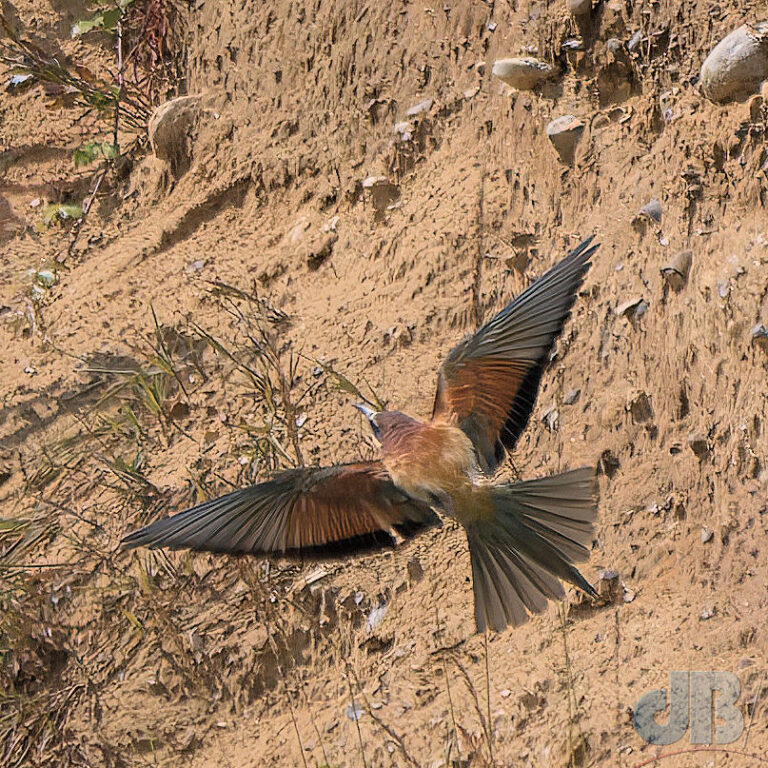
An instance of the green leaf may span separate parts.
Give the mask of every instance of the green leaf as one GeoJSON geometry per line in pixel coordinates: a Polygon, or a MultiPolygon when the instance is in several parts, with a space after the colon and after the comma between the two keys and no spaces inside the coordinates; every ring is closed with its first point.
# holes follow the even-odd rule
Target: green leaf
{"type": "Polygon", "coordinates": [[[71,28],[71,37],[75,38],[95,29],[104,27],[104,13],[99,13],[90,18],[77,21],[71,28]]]}
{"type": "Polygon", "coordinates": [[[119,155],[119,148],[115,145],[109,142],[98,142],[92,141],[84,144],[73,152],[73,158],[75,169],[90,164],[100,157],[109,160],[116,159],[119,155]]]}
{"type": "Polygon", "coordinates": [[[63,203],[58,205],[58,216],[63,219],[80,219],[83,214],[81,206],[74,204],[65,204],[63,203]]]}
{"type": "Polygon", "coordinates": [[[72,27],[70,35],[74,38],[80,36],[95,29],[102,29],[108,31],[112,31],[115,27],[118,21],[122,18],[124,11],[134,0],[118,0],[117,4],[110,8],[101,11],[95,14],[90,18],[77,21],[72,27]]]}
{"type": "Polygon", "coordinates": [[[104,29],[109,31],[113,30],[120,19],[123,12],[119,6],[102,13],[102,25],[104,29]]]}
{"type": "Polygon", "coordinates": [[[42,219],[44,226],[49,226],[58,220],[69,219],[75,220],[82,218],[82,208],[78,205],[70,203],[57,203],[48,205],[43,211],[42,219]]]}
{"type": "Polygon", "coordinates": [[[75,168],[79,168],[90,164],[95,161],[97,155],[96,144],[95,142],[89,142],[74,151],[73,156],[73,160],[75,168]]]}

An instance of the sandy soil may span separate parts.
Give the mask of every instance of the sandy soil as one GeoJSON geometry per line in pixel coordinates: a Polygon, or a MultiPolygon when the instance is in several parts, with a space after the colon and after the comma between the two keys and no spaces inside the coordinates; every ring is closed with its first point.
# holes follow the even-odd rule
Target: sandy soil
{"type": "MultiPolygon", "coordinates": [[[[694,85],[702,60],[724,33],[757,16],[754,3],[605,2],[580,29],[561,3],[379,3],[324,0],[246,4],[223,1],[196,4],[186,15],[187,93],[204,95],[186,166],[175,170],[148,152],[106,185],[68,256],[71,232],[63,226],[37,232],[35,200],[83,199],[93,171],[72,172],[70,154],[94,128],[64,113],[49,113],[38,90],[0,95],[0,347],[0,518],[24,520],[22,545],[8,533],[1,543],[7,564],[55,566],[0,571],[18,621],[4,656],[18,738],[4,743],[16,765],[309,766],[590,765],[753,766],[768,754],[766,537],[766,351],[751,341],[750,328],[768,320],[765,142],[766,107],[761,98],[719,106],[702,99],[694,85]],[[602,244],[543,383],[533,418],[513,458],[525,478],[590,463],[601,465],[599,530],[585,575],[607,592],[594,606],[572,592],[567,612],[557,605],[525,626],[488,639],[474,634],[469,563],[463,534],[450,524],[392,552],[346,561],[288,566],[200,555],[118,551],[119,537],[139,523],[297,460],[296,443],[306,464],[374,455],[364,425],[330,367],[394,406],[421,416],[430,412],[436,367],[452,345],[591,232],[602,244]],[[669,670],[727,670],[740,678],[746,730],[731,748],[665,757],[696,745],[647,746],[632,727],[632,708],[644,692],[669,686],[669,670]],[[272,407],[231,359],[193,334],[203,328],[249,365],[261,365],[245,339],[248,319],[269,331],[280,365],[267,369],[277,390],[272,407]],[[515,92],[489,76],[493,60],[532,52],[556,64],[560,75],[538,92],[515,92]],[[571,167],[560,162],[544,132],[549,119],[571,113],[586,124],[571,167]],[[166,387],[159,417],[126,382],[125,369],[147,371],[166,387]],[[180,346],[170,352],[182,383],[160,372],[152,311],[180,346]],[[28,272],[45,261],[58,260],[57,284],[33,308],[28,272]],[[660,269],[683,249],[693,252],[689,280],[678,292],[668,287],[660,269]],[[641,45],[617,59],[605,42],[628,41],[640,29],[641,45]],[[638,213],[654,198],[662,205],[660,223],[638,213]],[[581,32],[585,50],[561,53],[561,44],[581,32]],[[398,141],[393,126],[411,121],[413,139],[398,141]],[[613,592],[600,575],[606,568],[620,574],[613,592]],[[371,629],[369,611],[382,603],[387,611],[371,629]],[[432,102],[411,119],[405,111],[427,99],[432,102]],[[41,706],[56,713],[46,725],[36,716],[41,706]],[[258,435],[271,434],[282,448],[265,447],[258,435]],[[141,426],[127,425],[128,404],[141,426]],[[371,190],[364,179],[386,177],[371,190]]],[[[13,3],[28,29],[62,45],[79,5],[13,3]]]]}

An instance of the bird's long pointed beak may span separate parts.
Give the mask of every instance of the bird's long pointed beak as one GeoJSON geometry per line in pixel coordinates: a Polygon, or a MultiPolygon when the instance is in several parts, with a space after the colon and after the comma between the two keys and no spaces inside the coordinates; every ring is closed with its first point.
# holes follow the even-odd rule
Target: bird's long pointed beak
{"type": "Polygon", "coordinates": [[[377,412],[365,404],[363,403],[355,403],[354,407],[361,411],[370,421],[376,416],[377,412]]]}

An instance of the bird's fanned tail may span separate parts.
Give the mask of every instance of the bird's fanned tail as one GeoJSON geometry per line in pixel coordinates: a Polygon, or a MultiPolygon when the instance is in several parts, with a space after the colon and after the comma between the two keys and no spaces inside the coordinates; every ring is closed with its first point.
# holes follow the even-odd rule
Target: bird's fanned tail
{"type": "Polygon", "coordinates": [[[573,564],[588,559],[597,507],[597,487],[595,469],[583,468],[561,474],[519,483],[496,486],[490,489],[494,506],[493,518],[477,519],[465,524],[469,545],[473,578],[477,630],[483,632],[487,627],[499,632],[510,624],[515,626],[527,621],[529,614],[543,612],[549,599],[563,599],[564,589],[560,580],[566,581],[594,596],[595,591],[573,564]]]}

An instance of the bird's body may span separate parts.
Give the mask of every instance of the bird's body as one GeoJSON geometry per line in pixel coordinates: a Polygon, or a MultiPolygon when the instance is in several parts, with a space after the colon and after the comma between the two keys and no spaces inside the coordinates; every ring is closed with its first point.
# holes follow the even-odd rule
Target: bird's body
{"type": "Polygon", "coordinates": [[[549,598],[563,598],[562,579],[593,595],[594,591],[573,564],[588,558],[596,510],[597,492],[594,468],[587,468],[513,484],[491,484],[489,480],[528,423],[550,351],[565,322],[595,250],[589,238],[473,334],[451,350],[439,373],[432,418],[424,422],[398,411],[377,411],[359,404],[382,447],[381,460],[326,467],[291,469],[264,483],[236,491],[135,531],[125,538],[125,545],[195,549],[222,552],[305,557],[356,553],[366,549],[392,546],[428,527],[441,524],[436,511],[450,515],[466,529],[473,576],[476,628],[498,630],[524,622],[530,613],[542,612],[549,598]]]}
{"type": "Polygon", "coordinates": [[[389,438],[382,441],[382,463],[387,470],[395,485],[412,497],[443,508],[450,515],[454,510],[450,501],[454,496],[471,491],[473,479],[478,473],[477,462],[474,446],[464,432],[457,427],[443,422],[425,423],[399,412],[385,412],[378,415],[379,421],[389,422],[389,438]]]}

